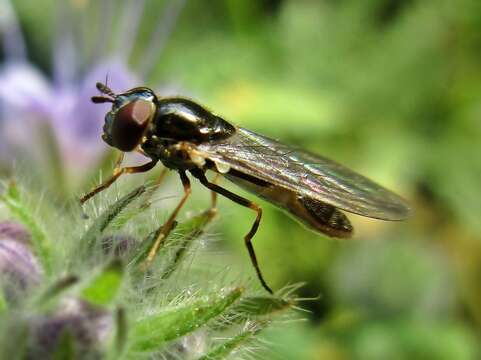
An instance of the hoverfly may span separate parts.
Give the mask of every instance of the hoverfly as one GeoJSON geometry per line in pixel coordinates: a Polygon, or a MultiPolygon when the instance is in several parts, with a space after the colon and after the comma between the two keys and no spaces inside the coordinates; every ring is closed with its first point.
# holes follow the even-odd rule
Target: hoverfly
{"type": "MultiPolygon", "coordinates": [[[[352,235],[353,228],[343,211],[371,218],[394,221],[405,219],[411,210],[403,199],[385,188],[337,163],[304,150],[298,149],[232,124],[189,99],[177,97],[159,97],[148,87],[137,87],[122,93],[116,94],[104,84],[97,82],[96,87],[104,95],[91,97],[94,103],[112,103],[112,109],[106,114],[102,138],[108,144],[123,152],[137,151],[152,159],[148,163],[135,167],[120,167],[121,158],[117,163],[112,177],[81,198],[82,203],[109,186],[123,174],[147,172],[160,161],[166,168],[178,171],[184,190],[184,195],[162,228],[159,236],[167,236],[178,213],[191,193],[191,187],[187,172],[212,191],[256,212],[257,216],[250,230],[244,238],[249,255],[261,284],[268,292],[273,293],[262,276],[251,241],[257,230],[262,216],[262,209],[256,204],[208,180],[205,173],[210,170],[222,175],[232,182],[286,211],[309,228],[332,237],[347,238],[352,235]]],[[[152,261],[159,247],[159,240],[150,251],[147,262],[152,261]]]]}

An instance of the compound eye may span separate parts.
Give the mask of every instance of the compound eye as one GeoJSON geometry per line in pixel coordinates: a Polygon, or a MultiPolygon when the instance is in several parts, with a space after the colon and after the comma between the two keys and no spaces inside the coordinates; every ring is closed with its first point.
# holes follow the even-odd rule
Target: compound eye
{"type": "Polygon", "coordinates": [[[113,146],[123,151],[131,151],[135,149],[141,141],[142,137],[149,122],[155,113],[155,106],[153,102],[145,100],[139,99],[128,103],[119,109],[116,114],[112,127],[112,138],[113,146]]]}

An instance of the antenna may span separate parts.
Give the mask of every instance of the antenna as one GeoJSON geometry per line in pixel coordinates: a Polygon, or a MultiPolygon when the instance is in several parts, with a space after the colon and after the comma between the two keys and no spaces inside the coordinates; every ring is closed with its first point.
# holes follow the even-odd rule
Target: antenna
{"type": "Polygon", "coordinates": [[[92,98],[91,96],[91,101],[96,104],[109,102],[112,103],[114,102],[114,99],[108,97],[102,96],[93,96],[92,98]]]}

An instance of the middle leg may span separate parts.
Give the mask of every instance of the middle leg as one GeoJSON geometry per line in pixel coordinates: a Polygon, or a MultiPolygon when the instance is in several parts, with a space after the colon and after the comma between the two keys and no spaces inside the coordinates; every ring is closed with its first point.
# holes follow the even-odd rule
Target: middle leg
{"type": "Polygon", "coordinates": [[[184,188],[184,194],[182,198],[177,206],[162,227],[160,232],[156,240],[150,249],[146,259],[142,266],[142,270],[146,270],[151,264],[165,239],[169,234],[172,230],[174,226],[176,217],[190,195],[191,193],[191,185],[189,179],[184,171],[178,171],[184,188]]]}

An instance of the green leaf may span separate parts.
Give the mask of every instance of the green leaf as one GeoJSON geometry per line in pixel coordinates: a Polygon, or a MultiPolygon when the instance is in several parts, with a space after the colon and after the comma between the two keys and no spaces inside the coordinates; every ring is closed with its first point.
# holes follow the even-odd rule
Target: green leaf
{"type": "Polygon", "coordinates": [[[12,181],[7,188],[7,191],[0,198],[5,204],[13,216],[17,218],[22,224],[26,226],[31,235],[32,243],[36,253],[40,260],[44,270],[47,275],[51,275],[52,263],[52,245],[48,239],[45,232],[40,224],[35,219],[35,217],[29,207],[23,201],[17,185],[12,181]]]}
{"type": "MultiPolygon", "coordinates": [[[[142,242],[142,244],[139,249],[135,253],[131,261],[134,265],[139,265],[147,259],[149,251],[159,235],[164,225],[165,224],[161,224],[157,229],[149,233],[142,242]]],[[[172,224],[171,231],[176,228],[178,223],[175,220],[172,224]]],[[[166,236],[164,242],[167,238],[166,236]]]]}
{"type": "Polygon", "coordinates": [[[75,343],[73,335],[70,331],[65,331],[61,334],[53,356],[53,360],[74,360],[77,358],[75,352],[75,343]]]}
{"type": "Polygon", "coordinates": [[[79,281],[78,277],[71,275],[69,275],[57,281],[46,289],[46,291],[42,294],[41,294],[36,302],[40,305],[47,303],[51,304],[55,300],[65,291],[69,289],[79,281]]]}
{"type": "MultiPolygon", "coordinates": [[[[265,319],[277,313],[291,308],[296,303],[292,300],[288,300],[271,296],[260,296],[256,297],[246,297],[242,299],[236,304],[229,309],[226,317],[230,320],[229,325],[233,323],[241,323],[251,319],[265,319]]],[[[218,330],[222,330],[226,328],[226,324],[222,324],[222,323],[215,327],[218,330]]]]}
{"type": "Polygon", "coordinates": [[[250,326],[248,330],[243,331],[231,339],[226,341],[220,345],[216,347],[211,351],[197,360],[219,360],[227,358],[232,352],[249,341],[263,329],[267,325],[266,321],[262,323],[259,323],[254,326],[250,326]]]}
{"type": "Polygon", "coordinates": [[[121,212],[128,205],[145,191],[145,186],[140,186],[131,192],[114,203],[105,211],[98,217],[97,217],[93,223],[81,239],[80,242],[80,246],[86,246],[89,251],[94,247],[98,238],[107,227],[121,212]]]}
{"type": "Polygon", "coordinates": [[[115,310],[115,333],[112,340],[113,340],[110,346],[110,350],[108,353],[107,359],[112,360],[118,360],[124,358],[124,352],[126,347],[128,335],[128,325],[126,313],[125,308],[120,307],[115,310]]]}
{"type": "Polygon", "coordinates": [[[255,317],[270,315],[277,312],[288,309],[294,305],[293,301],[283,299],[274,297],[266,297],[261,296],[257,297],[248,297],[244,298],[230,310],[233,312],[235,312],[244,316],[255,317]]]}
{"type": "Polygon", "coordinates": [[[211,295],[192,302],[188,304],[182,304],[159,313],[147,316],[132,326],[132,345],[130,349],[131,352],[146,352],[160,349],[167,342],[180,337],[195,330],[204,325],[209,321],[221,314],[235,302],[238,300],[243,292],[243,288],[236,288],[226,293],[211,295]]]}
{"type": "Polygon", "coordinates": [[[12,360],[22,360],[26,359],[27,345],[30,339],[29,334],[30,325],[26,319],[12,312],[9,314],[5,314],[2,318],[2,323],[0,329],[0,358],[12,360]]]}
{"type": "Polygon", "coordinates": [[[122,283],[123,273],[123,265],[120,260],[116,259],[91,281],[90,284],[83,289],[81,296],[84,300],[97,305],[104,306],[111,304],[118,292],[122,283]]]}
{"type": "Polygon", "coordinates": [[[137,216],[141,214],[148,209],[151,205],[152,198],[156,191],[160,185],[159,180],[162,180],[163,176],[162,174],[158,181],[152,185],[145,185],[145,191],[139,196],[138,205],[127,210],[122,212],[122,216],[117,217],[111,224],[110,227],[114,230],[118,230],[122,228],[127,223],[137,216]]]}
{"type": "MultiPolygon", "coordinates": [[[[197,238],[201,236],[211,221],[216,216],[216,211],[208,210],[198,215],[193,217],[184,223],[180,224],[174,222],[170,231],[169,236],[165,237],[161,243],[159,252],[156,256],[163,259],[163,267],[159,277],[166,280],[177,268],[189,248],[197,238]],[[172,257],[169,253],[174,246],[175,252],[172,257]],[[176,229],[175,237],[171,236],[174,229],[176,229]],[[172,243],[172,247],[165,246],[172,243]]],[[[149,251],[156,240],[163,226],[163,223],[155,230],[148,234],[146,238],[142,241],[142,244],[135,253],[131,261],[131,264],[138,265],[147,259],[149,251]]]]}
{"type": "Polygon", "coordinates": [[[119,308],[116,313],[116,331],[115,344],[115,348],[117,355],[120,355],[123,351],[125,347],[127,341],[128,331],[128,327],[126,315],[124,308],[119,308]]]}
{"type": "MultiPolygon", "coordinates": [[[[202,235],[207,227],[215,216],[215,211],[208,210],[194,217],[187,222],[180,224],[177,228],[176,234],[180,239],[176,245],[176,251],[170,262],[167,263],[161,275],[161,279],[167,279],[175,270],[182,260],[187,251],[194,241],[202,235]]],[[[163,256],[160,252],[159,256],[163,256]]]]}

